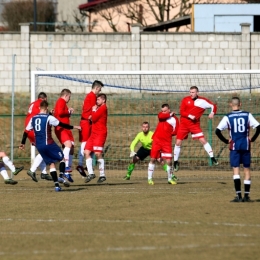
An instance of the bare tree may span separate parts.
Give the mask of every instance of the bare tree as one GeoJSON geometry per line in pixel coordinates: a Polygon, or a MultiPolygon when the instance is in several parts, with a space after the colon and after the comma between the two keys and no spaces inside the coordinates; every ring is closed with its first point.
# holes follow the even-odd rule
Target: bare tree
{"type": "MultiPolygon", "coordinates": [[[[131,23],[138,23],[143,26],[147,26],[155,23],[159,23],[167,21],[188,15],[191,13],[191,3],[198,3],[202,0],[192,0],[194,1],[186,0],[140,0],[136,1],[132,0],[126,0],[124,1],[120,1],[120,5],[116,4],[113,6],[109,3],[100,4],[93,8],[95,13],[104,19],[108,24],[111,29],[115,32],[120,31],[121,27],[122,27],[121,18],[129,19],[131,23]]],[[[174,30],[179,30],[179,27],[174,30]]]]}
{"type": "MultiPolygon", "coordinates": [[[[11,31],[19,31],[20,29],[19,23],[24,23],[33,22],[34,9],[33,0],[25,0],[23,1],[15,1],[9,2],[4,4],[4,6],[2,14],[2,18],[3,22],[7,28],[11,31]]],[[[37,31],[54,31],[55,27],[54,25],[55,19],[55,12],[54,7],[52,1],[46,0],[37,0],[37,24],[38,22],[37,31]]]]}

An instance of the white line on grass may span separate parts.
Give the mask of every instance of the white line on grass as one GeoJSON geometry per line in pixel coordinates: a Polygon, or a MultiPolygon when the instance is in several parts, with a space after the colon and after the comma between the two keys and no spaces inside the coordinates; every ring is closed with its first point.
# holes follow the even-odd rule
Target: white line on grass
{"type": "Polygon", "coordinates": [[[212,225],[217,226],[231,226],[238,227],[236,226],[243,227],[255,227],[260,228],[260,224],[239,223],[219,223],[215,222],[211,223],[193,222],[180,221],[158,220],[116,220],[96,219],[98,220],[90,219],[39,219],[26,219],[18,218],[20,219],[9,218],[5,218],[7,219],[2,218],[0,221],[7,221],[14,222],[18,221],[19,222],[42,222],[46,223],[47,222],[54,223],[59,222],[57,223],[64,222],[74,222],[87,223],[91,222],[106,223],[129,223],[156,224],[169,224],[190,225],[195,225],[193,224],[199,225],[203,225],[203,226],[207,225],[212,226],[212,225]]]}
{"type": "Polygon", "coordinates": [[[166,237],[170,236],[177,237],[203,237],[208,236],[213,237],[211,236],[218,237],[252,237],[252,235],[238,233],[240,234],[232,234],[226,233],[228,234],[218,233],[195,233],[197,234],[191,233],[172,233],[174,232],[168,233],[143,233],[113,232],[114,233],[108,232],[103,233],[99,232],[78,232],[78,231],[74,233],[70,232],[56,232],[58,231],[52,232],[27,232],[23,231],[21,232],[0,232],[0,235],[4,235],[15,236],[20,235],[27,236],[25,235],[32,236],[44,236],[42,235],[48,236],[52,235],[57,236],[106,236],[117,236],[121,237],[125,236],[142,237],[142,236],[149,237],[166,237]]]}
{"type": "MultiPolygon", "coordinates": [[[[56,251],[46,250],[38,250],[28,251],[30,250],[22,251],[12,251],[14,252],[6,251],[0,251],[0,256],[9,255],[37,255],[70,254],[84,253],[93,252],[97,253],[108,252],[118,252],[141,251],[163,250],[178,249],[193,249],[204,248],[206,247],[204,243],[202,245],[198,244],[193,244],[178,246],[157,246],[159,247],[153,246],[131,247],[108,247],[104,248],[100,247],[96,249],[90,249],[92,248],[86,249],[76,249],[66,250],[62,249],[61,251],[54,250],[56,251]]],[[[222,247],[231,248],[239,248],[246,247],[244,248],[253,247],[259,246],[260,245],[253,243],[239,243],[235,244],[215,244],[208,246],[211,248],[224,248],[222,247]]]]}

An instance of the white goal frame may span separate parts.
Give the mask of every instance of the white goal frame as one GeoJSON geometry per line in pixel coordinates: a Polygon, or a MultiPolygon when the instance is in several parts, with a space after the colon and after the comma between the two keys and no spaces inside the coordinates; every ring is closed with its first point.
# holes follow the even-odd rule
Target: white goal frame
{"type": "MultiPolygon", "coordinates": [[[[34,102],[36,99],[36,76],[47,75],[209,75],[220,74],[224,75],[233,74],[260,74],[260,70],[192,70],[170,71],[163,71],[157,70],[159,71],[49,71],[37,70],[35,71],[31,71],[30,93],[31,95],[31,102],[34,102]]],[[[35,157],[35,147],[31,145],[31,162],[33,162],[35,157]]]]}

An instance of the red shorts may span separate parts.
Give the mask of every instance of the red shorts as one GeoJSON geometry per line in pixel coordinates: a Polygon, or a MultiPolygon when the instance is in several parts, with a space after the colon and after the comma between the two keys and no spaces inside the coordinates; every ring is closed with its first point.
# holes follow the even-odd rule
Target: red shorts
{"type": "Polygon", "coordinates": [[[27,134],[28,134],[27,137],[32,145],[35,145],[35,138],[34,131],[32,130],[30,131],[28,131],[27,134]]]}
{"type": "Polygon", "coordinates": [[[71,141],[74,145],[74,138],[72,133],[71,130],[62,128],[57,129],[56,127],[55,129],[55,133],[57,137],[61,144],[63,144],[67,141],[71,141]]]}
{"type": "Polygon", "coordinates": [[[88,141],[89,138],[91,134],[91,130],[92,126],[89,121],[90,120],[82,120],[80,121],[81,131],[79,131],[79,142],[84,142],[88,141]]]}
{"type": "Polygon", "coordinates": [[[150,154],[150,158],[156,159],[160,158],[167,159],[171,159],[172,157],[172,143],[170,142],[164,142],[153,140],[152,146],[150,154]]]}
{"type": "Polygon", "coordinates": [[[87,150],[95,152],[102,152],[104,149],[104,145],[106,141],[107,133],[103,134],[94,134],[92,133],[85,146],[84,150],[87,150]]]}
{"type": "Polygon", "coordinates": [[[187,139],[189,133],[191,133],[192,137],[192,139],[198,139],[204,137],[204,135],[200,127],[200,121],[194,122],[191,120],[186,120],[182,122],[181,122],[178,130],[176,139],[178,139],[182,140],[187,139]]]}

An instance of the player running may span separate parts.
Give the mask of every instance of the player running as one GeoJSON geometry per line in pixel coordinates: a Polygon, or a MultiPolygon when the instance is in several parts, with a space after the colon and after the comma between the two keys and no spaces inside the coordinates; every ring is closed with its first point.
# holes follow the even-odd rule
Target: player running
{"type": "MultiPolygon", "coordinates": [[[[38,182],[37,178],[36,177],[36,171],[39,166],[41,170],[41,179],[44,179],[50,181],[52,180],[52,177],[48,174],[47,173],[46,169],[46,165],[42,158],[40,154],[38,154],[35,158],[33,164],[32,164],[30,169],[27,171],[27,175],[31,177],[33,181],[38,182]]],[[[28,124],[31,118],[36,115],[40,112],[40,104],[43,100],[47,100],[47,96],[45,92],[40,92],[38,95],[38,99],[31,103],[29,106],[25,121],[25,129],[28,124]]],[[[35,138],[33,130],[29,130],[27,134],[28,134],[28,138],[30,142],[34,147],[35,143],[35,138]]]]}
{"type": "Polygon", "coordinates": [[[64,155],[60,148],[54,141],[51,134],[51,130],[52,126],[57,127],[68,129],[76,129],[81,130],[80,126],[73,126],[61,122],[57,119],[48,113],[48,101],[42,101],[40,105],[40,113],[33,117],[29,122],[23,135],[21,144],[19,148],[23,150],[24,148],[27,136],[27,131],[33,129],[35,136],[35,144],[37,149],[43,158],[43,159],[47,165],[50,165],[50,173],[55,184],[55,191],[61,191],[58,180],[57,172],[55,166],[55,162],[60,162],[60,171],[62,174],[65,170],[65,162],[64,155]]]}

